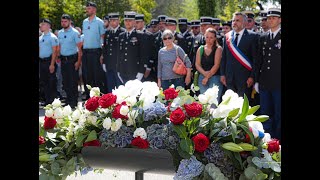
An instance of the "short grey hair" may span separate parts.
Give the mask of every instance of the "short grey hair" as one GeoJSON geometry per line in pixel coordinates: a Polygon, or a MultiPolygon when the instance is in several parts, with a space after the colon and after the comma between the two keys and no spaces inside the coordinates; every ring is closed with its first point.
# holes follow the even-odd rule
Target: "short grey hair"
{"type": "Polygon", "coordinates": [[[236,16],[241,15],[243,18],[243,22],[247,22],[247,18],[248,19],[246,14],[241,12],[235,12],[234,14],[233,12],[233,17],[236,16]]]}
{"type": "Polygon", "coordinates": [[[162,35],[162,39],[167,36],[171,37],[172,39],[174,36],[171,30],[167,29],[163,31],[162,35]]]}

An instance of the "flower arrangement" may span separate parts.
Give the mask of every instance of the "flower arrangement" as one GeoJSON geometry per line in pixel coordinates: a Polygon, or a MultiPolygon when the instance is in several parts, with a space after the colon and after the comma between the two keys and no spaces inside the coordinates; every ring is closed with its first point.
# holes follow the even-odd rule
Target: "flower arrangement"
{"type": "MultiPolygon", "coordinates": [[[[79,107],[73,112],[69,106],[62,107],[58,98],[45,107],[45,114],[44,123],[41,122],[39,138],[39,165],[40,177],[47,178],[65,179],[69,175],[79,172],[83,174],[93,169],[83,161],[81,149],[86,146],[98,146],[102,148],[115,147],[119,148],[166,149],[172,154],[176,171],[174,179],[240,179],[244,180],[259,179],[281,179],[281,147],[278,140],[272,139],[269,134],[265,132],[261,123],[268,119],[266,115],[255,116],[254,113],[258,110],[259,106],[250,107],[246,96],[240,97],[230,89],[222,96],[222,101],[219,105],[217,99],[219,89],[215,86],[198,96],[190,96],[190,90],[185,90],[180,87],[171,87],[163,91],[158,88],[155,82],[141,82],[136,79],[118,87],[108,94],[101,94],[99,88],[87,86],[90,90],[90,98],[85,102],[84,107],[79,107]]],[[[100,172],[99,168],[94,170],[100,172]]]]}

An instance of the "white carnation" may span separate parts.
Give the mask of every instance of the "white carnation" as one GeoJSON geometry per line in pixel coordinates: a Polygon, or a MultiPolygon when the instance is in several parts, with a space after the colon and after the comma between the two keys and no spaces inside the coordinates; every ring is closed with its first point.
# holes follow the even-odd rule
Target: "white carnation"
{"type": "Polygon", "coordinates": [[[81,115],[81,114],[80,110],[76,109],[72,114],[72,120],[74,121],[79,119],[81,115]]]}
{"type": "Polygon", "coordinates": [[[91,89],[90,92],[90,97],[96,96],[99,97],[100,95],[100,91],[99,87],[95,87],[91,89]]]}
{"type": "Polygon", "coordinates": [[[63,118],[63,112],[62,108],[58,107],[60,108],[56,108],[54,111],[54,116],[52,116],[56,119],[60,119],[63,118]]]}
{"type": "Polygon", "coordinates": [[[125,105],[122,105],[120,109],[120,114],[124,116],[126,116],[127,115],[129,111],[129,107],[125,105]]]}
{"type": "Polygon", "coordinates": [[[58,97],[58,99],[55,98],[53,102],[52,103],[53,107],[56,108],[61,106],[61,102],[58,97]]]}
{"type": "Polygon", "coordinates": [[[87,120],[92,124],[96,126],[97,126],[97,118],[98,117],[94,116],[91,115],[87,117],[87,120]]]}
{"type": "Polygon", "coordinates": [[[138,137],[139,136],[143,139],[147,139],[147,134],[145,130],[143,129],[145,128],[137,128],[134,132],[133,137],[138,137]]]}
{"type": "Polygon", "coordinates": [[[136,96],[131,96],[125,99],[125,100],[128,106],[134,106],[136,104],[137,100],[136,96]]]}
{"type": "Polygon", "coordinates": [[[63,116],[65,117],[71,115],[72,111],[71,107],[68,105],[69,106],[65,106],[63,109],[63,116]]]}
{"type": "Polygon", "coordinates": [[[119,117],[115,122],[112,122],[111,127],[111,131],[115,131],[114,132],[118,131],[121,127],[122,123],[122,121],[119,117]]]}
{"type": "Polygon", "coordinates": [[[45,116],[48,117],[53,117],[54,114],[53,109],[47,109],[45,112],[45,116]]]}
{"type": "Polygon", "coordinates": [[[111,126],[111,119],[108,117],[104,119],[103,123],[103,127],[107,130],[109,130],[111,126]]]}

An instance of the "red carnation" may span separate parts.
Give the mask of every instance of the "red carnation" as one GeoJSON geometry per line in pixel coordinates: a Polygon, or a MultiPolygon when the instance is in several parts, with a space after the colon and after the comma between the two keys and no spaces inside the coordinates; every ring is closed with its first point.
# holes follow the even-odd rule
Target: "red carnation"
{"type": "Polygon", "coordinates": [[[54,128],[57,122],[56,119],[51,118],[53,117],[49,117],[45,116],[44,121],[44,129],[46,130],[54,128]]]}
{"type": "Polygon", "coordinates": [[[122,119],[126,119],[127,121],[128,117],[127,115],[125,116],[121,114],[120,115],[120,110],[122,106],[122,105],[126,105],[126,102],[122,102],[121,104],[116,105],[112,113],[112,117],[116,119],[121,118],[122,119]]]}
{"type": "Polygon", "coordinates": [[[182,124],[183,123],[185,119],[185,115],[181,108],[179,106],[177,109],[173,111],[170,115],[170,120],[173,124],[178,125],[182,124]]]}
{"type": "Polygon", "coordinates": [[[268,152],[271,153],[275,152],[279,152],[280,148],[280,145],[279,140],[275,139],[273,139],[267,143],[268,147],[268,152]]]}
{"type": "Polygon", "coordinates": [[[90,146],[96,146],[100,147],[101,145],[101,144],[98,140],[95,140],[91,141],[83,143],[83,147],[90,146]]]}
{"type": "Polygon", "coordinates": [[[208,147],[210,144],[209,138],[203,134],[201,133],[198,134],[192,138],[193,143],[194,141],[195,149],[196,151],[201,153],[205,151],[208,147]]]}
{"type": "Polygon", "coordinates": [[[99,107],[99,103],[98,100],[99,102],[99,97],[95,96],[94,96],[90,98],[89,98],[86,103],[85,105],[86,109],[90,111],[94,111],[99,107]]]}
{"type": "Polygon", "coordinates": [[[196,117],[200,115],[202,112],[202,105],[196,102],[194,102],[190,104],[185,104],[184,107],[188,116],[192,117],[196,117]]]}
{"type": "Polygon", "coordinates": [[[117,96],[111,93],[107,93],[109,94],[104,94],[99,100],[99,102],[98,100],[100,106],[103,108],[107,108],[114,104],[116,102],[117,96]]]}
{"type": "Polygon", "coordinates": [[[169,88],[167,89],[163,92],[165,96],[166,101],[167,100],[176,98],[178,96],[178,92],[175,92],[177,91],[173,88],[169,88]]]}
{"type": "Polygon", "coordinates": [[[139,136],[135,138],[134,138],[131,143],[131,145],[136,146],[139,148],[143,149],[147,149],[149,146],[149,142],[147,140],[143,139],[139,136]]]}
{"type": "Polygon", "coordinates": [[[39,145],[46,143],[45,142],[45,141],[44,137],[40,136],[39,137],[39,145]]]}

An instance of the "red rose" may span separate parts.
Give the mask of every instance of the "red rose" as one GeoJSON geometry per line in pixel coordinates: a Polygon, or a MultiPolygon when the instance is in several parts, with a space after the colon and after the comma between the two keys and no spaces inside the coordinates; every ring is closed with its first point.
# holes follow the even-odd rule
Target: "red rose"
{"type": "Polygon", "coordinates": [[[188,116],[192,117],[196,117],[200,115],[202,112],[202,105],[196,102],[194,102],[190,104],[185,104],[184,107],[188,116]]]}
{"type": "Polygon", "coordinates": [[[98,140],[95,140],[91,141],[83,143],[83,147],[90,146],[96,146],[100,147],[101,145],[101,144],[98,140]]]}
{"type": "Polygon", "coordinates": [[[109,94],[104,94],[98,101],[100,106],[103,108],[107,108],[114,104],[116,102],[117,96],[112,94],[113,93],[107,93],[109,94]]]}
{"type": "Polygon", "coordinates": [[[45,115],[44,122],[44,129],[46,130],[54,128],[57,122],[56,120],[51,117],[46,117],[45,115]]]}
{"type": "Polygon", "coordinates": [[[125,116],[121,114],[120,115],[120,110],[122,106],[122,105],[126,105],[126,102],[122,102],[121,104],[116,105],[112,113],[112,117],[116,119],[121,118],[122,119],[126,119],[127,121],[128,117],[127,115],[125,116]]]}
{"type": "Polygon", "coordinates": [[[185,119],[185,115],[180,107],[177,108],[177,109],[173,111],[170,115],[170,120],[173,124],[178,125],[182,124],[183,123],[185,119]]]}
{"type": "MultiPolygon", "coordinates": [[[[251,141],[249,134],[245,134],[245,137],[244,142],[246,143],[250,143],[251,141]]],[[[250,132],[252,132],[252,128],[250,126],[249,128],[250,132]]]]}
{"type": "Polygon", "coordinates": [[[90,111],[95,111],[99,106],[99,102],[98,104],[99,98],[100,97],[94,96],[90,98],[89,98],[86,103],[85,106],[86,109],[90,111]]]}
{"type": "Polygon", "coordinates": [[[267,143],[268,147],[268,149],[267,149],[269,153],[278,152],[279,152],[280,148],[280,145],[279,140],[275,139],[273,139],[267,143]]]}
{"type": "Polygon", "coordinates": [[[208,147],[210,144],[209,138],[203,134],[201,133],[198,134],[192,138],[193,143],[194,141],[195,149],[196,151],[201,153],[205,151],[208,147]]]}
{"type": "Polygon", "coordinates": [[[176,98],[178,96],[178,92],[175,92],[177,91],[173,88],[169,88],[167,89],[163,92],[165,96],[166,101],[167,100],[176,98]]]}
{"type": "Polygon", "coordinates": [[[134,138],[131,143],[131,145],[136,146],[139,148],[143,149],[147,149],[149,146],[149,142],[147,140],[140,138],[140,136],[139,136],[135,138],[134,138]]]}
{"type": "Polygon", "coordinates": [[[40,136],[39,137],[39,145],[46,143],[45,142],[45,141],[44,137],[40,136]]]}

